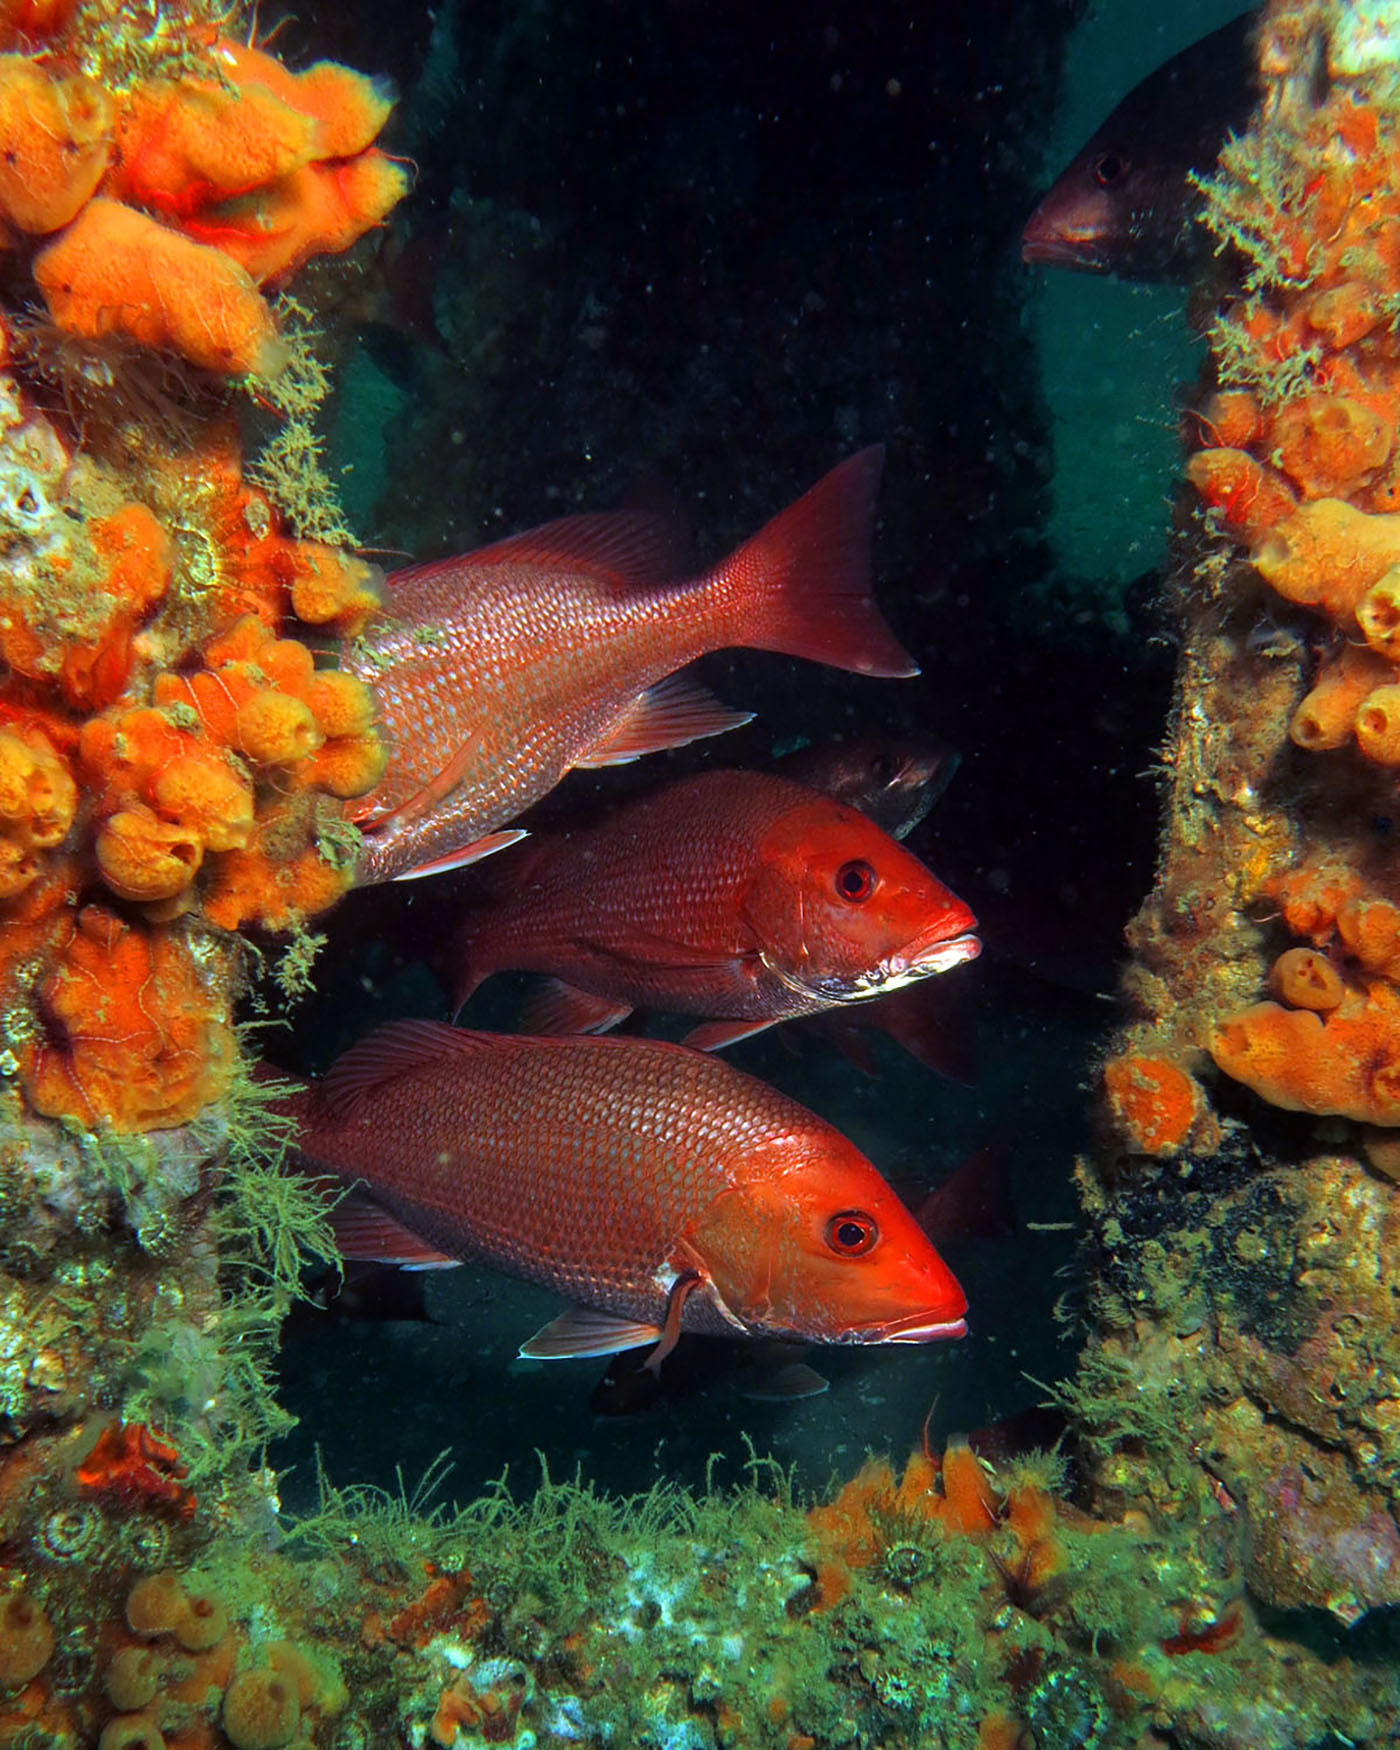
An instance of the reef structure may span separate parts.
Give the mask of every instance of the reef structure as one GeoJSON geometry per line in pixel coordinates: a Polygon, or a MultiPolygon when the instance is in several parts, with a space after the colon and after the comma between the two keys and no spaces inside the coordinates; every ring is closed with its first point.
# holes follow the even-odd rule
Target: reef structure
{"type": "Polygon", "coordinates": [[[817,1505],[794,1500],[783,1476],[755,1459],[750,1486],[708,1496],[664,1488],[625,1504],[547,1479],[523,1502],[498,1492],[458,1510],[327,1483],[318,1513],[286,1524],[262,1452],[283,1423],[266,1374],[303,1248],[331,1251],[319,1204],[282,1166],[287,1141],[238,1067],[232,1003],[257,940],[290,934],[300,977],[312,920],[350,884],[356,842],[342,808],[384,774],[372,696],[334,667],[334,649],[378,606],[373,572],[336,540],[308,422],[318,383],[299,311],[274,292],[314,254],[344,250],[404,192],[404,171],[374,146],[389,100],[375,83],[325,62],[298,72],[242,40],[215,0],[0,0],[0,207],[9,245],[0,362],[0,1223],[0,1746],[5,1750],[272,1750],[575,1745],[784,1750],[1310,1744],[1330,1733],[1382,1743],[1400,1715],[1394,1676],[1308,1651],[1265,1614],[1318,1604],[1343,1624],[1393,1600],[1388,1296],[1396,1246],[1377,1080],[1348,1071],[1349,1109],[1276,1101],[1334,1124],[1321,1149],[1296,1115],[1264,1138],[1262,1040],[1281,1023],[1250,1021],[1274,958],[1280,1012],[1373,1026],[1397,980],[1382,861],[1356,849],[1384,771],[1365,750],[1292,754],[1285,730],[1311,678],[1310,638],[1394,685],[1386,648],[1324,614],[1258,631],[1269,541],[1316,500],[1377,520],[1390,457],[1353,379],[1318,405],[1316,334],[1382,381],[1393,314],[1384,171],[1391,75],[1335,36],[1324,8],[1277,8],[1264,42],[1278,99],[1212,185],[1215,219],[1247,253],[1249,181],[1281,192],[1258,233],[1274,242],[1332,191],[1328,239],[1357,218],[1346,251],[1375,246],[1374,321],[1355,332],[1357,297],[1312,300],[1308,249],[1222,314],[1193,477],[1209,507],[1182,600],[1188,633],[1161,890],[1137,928],[1136,1018],[1104,1072],[1113,1139],[1084,1176],[1099,1239],[1098,1327],[1070,1401],[1093,1474],[1092,1514],[1067,1502],[1062,1466],[1042,1456],[991,1468],[961,1439],[895,1467],[875,1460],[817,1505]],[[284,420],[259,462],[245,464],[238,414],[251,400],[284,420]],[[1338,59],[1326,123],[1300,70],[1319,43],[1338,59]],[[1296,319],[1309,366],[1283,370],[1279,324],[1296,319]],[[1333,186],[1326,165],[1372,165],[1376,181],[1333,186]],[[1209,496],[1228,475],[1254,483],[1252,494],[1209,496]]]}
{"type": "Polygon", "coordinates": [[[0,221],[39,307],[10,298],[0,334],[0,912],[0,1066],[24,1110],[131,1134],[184,1124],[226,1093],[235,1066],[230,1014],[239,930],[298,927],[347,888],[355,847],[341,804],[375,785],[386,765],[368,690],[307,647],[353,634],[377,600],[371,566],[331,544],[294,538],[287,525],[309,515],[306,480],[284,468],[267,491],[244,475],[237,406],[256,395],[303,436],[317,383],[301,322],[282,325],[267,295],[315,253],[340,251],[381,220],[407,187],[405,170],[372,145],[391,105],[374,81],[328,62],[294,74],[268,53],[222,35],[218,9],[193,1],[149,8],[90,5],[0,7],[0,221]]]}
{"type": "MultiPolygon", "coordinates": [[[[1180,508],[1174,602],[1182,639],[1175,710],[1163,755],[1164,817],[1156,885],[1129,932],[1128,1017],[1102,1068],[1103,1147],[1080,1171],[1094,1230],[1094,1327],[1073,1400],[1096,1457],[1098,1501],[1216,1529],[1238,1552],[1249,1599],[1268,1621],[1314,1621],[1325,1640],[1400,1602],[1400,1352],[1394,1309],[1400,1274],[1400,886],[1396,873],[1400,592],[1400,337],[1400,16],[1394,7],[1282,0],[1262,13],[1258,45],[1265,100],[1204,185],[1205,218],[1235,284],[1209,324],[1206,376],[1186,418],[1188,488],[1180,508]]],[[[1280,1724],[1270,1743],[1307,1742],[1303,1728],[1280,1724]]],[[[1233,1721],[1227,1741],[1250,1741],[1242,1713],[1233,1721]]]]}

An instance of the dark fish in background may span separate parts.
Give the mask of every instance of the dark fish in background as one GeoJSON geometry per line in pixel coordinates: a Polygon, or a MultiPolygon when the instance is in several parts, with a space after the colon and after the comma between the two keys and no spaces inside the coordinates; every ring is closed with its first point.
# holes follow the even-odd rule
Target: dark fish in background
{"type": "Polygon", "coordinates": [[[1189,179],[1212,171],[1227,135],[1243,129],[1258,97],[1258,76],[1253,47],[1254,12],[1247,12],[1175,55],[1140,83],[1117,106],[1054,182],[1027,222],[1022,236],[1022,260],[1150,282],[1190,281],[1217,245],[1198,222],[1202,198],[1189,179]]]}
{"type": "Polygon", "coordinates": [[[828,795],[866,815],[891,836],[902,841],[923,820],[946,789],[958,767],[961,757],[955,749],[903,740],[868,738],[803,747],[774,761],[771,768],[787,778],[828,795]]]}

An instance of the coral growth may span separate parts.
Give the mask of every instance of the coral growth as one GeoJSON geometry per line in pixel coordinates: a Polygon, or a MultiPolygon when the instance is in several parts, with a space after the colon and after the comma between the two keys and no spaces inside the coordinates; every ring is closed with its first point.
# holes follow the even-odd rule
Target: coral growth
{"type": "MultiPolygon", "coordinates": [[[[1174,596],[1181,629],[1178,697],[1163,758],[1165,814],[1156,887],[1130,928],[1129,1014],[1105,1061],[1102,1150],[1079,1170],[1094,1231],[1093,1331],[1067,1400],[1090,1458],[1093,1496],[1229,1553],[1251,1598],[1271,1611],[1324,1611],[1342,1631],[1400,1604],[1400,1355],[1391,1303],[1400,1266],[1400,887],[1394,855],[1400,742],[1400,401],[1400,123],[1392,65],[1355,69],[1347,57],[1367,36],[1352,8],[1282,5],[1265,9],[1259,41],[1269,99],[1202,185],[1205,217],[1238,281],[1214,302],[1206,374],[1192,419],[1174,596]]],[[[1211,1722],[1204,1702],[1178,1707],[1172,1727],[1187,1742],[1313,1742],[1277,1695],[1264,1715],[1211,1722]]],[[[1231,1625],[1188,1613],[1163,1650],[1176,1662],[1201,1657],[1231,1625]]]]}
{"type": "MultiPolygon", "coordinates": [[[[219,931],[292,928],[342,894],[353,876],[354,840],[341,804],[378,784],[386,763],[367,690],[314,658],[298,634],[351,635],[378,601],[372,568],[331,546],[289,537],[268,494],[245,481],[234,422],[225,410],[193,401],[175,360],[226,376],[275,377],[306,346],[302,329],[285,339],[258,282],[285,277],[312,254],[344,249],[403,193],[403,174],[371,146],[390,106],[379,85],[328,62],[294,74],[262,50],[219,40],[211,9],[196,5],[163,13],[158,28],[87,6],[27,8],[8,27],[19,53],[0,55],[0,218],[43,239],[33,271],[63,343],[46,349],[4,327],[11,370],[0,370],[0,654],[7,675],[0,701],[0,1041],[34,1110],[129,1131],[182,1122],[226,1090],[235,1055],[229,1017],[238,959],[219,931]],[[44,413],[34,399],[56,382],[64,407],[44,413]]],[[[287,429],[301,431],[314,393],[294,370],[287,429]]]]}

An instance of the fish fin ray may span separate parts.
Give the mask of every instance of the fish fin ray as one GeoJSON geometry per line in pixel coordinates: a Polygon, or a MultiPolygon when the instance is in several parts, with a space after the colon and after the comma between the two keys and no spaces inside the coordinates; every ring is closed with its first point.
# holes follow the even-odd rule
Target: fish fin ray
{"type": "Polygon", "coordinates": [[[641,694],[614,723],[602,740],[573,763],[581,770],[627,763],[649,753],[677,747],[742,726],[752,720],[755,713],[730,709],[694,681],[673,674],[641,694]]]}
{"type": "Polygon", "coordinates": [[[335,1061],[317,1085],[323,1108],[329,1115],[347,1118],[368,1094],[404,1074],[437,1063],[454,1054],[473,1055],[490,1048],[496,1036],[425,1019],[406,1019],[386,1023],[355,1043],[335,1061]]]}
{"type": "Polygon", "coordinates": [[[830,1388],[830,1381],[804,1361],[789,1361],[779,1366],[757,1366],[749,1380],[737,1387],[739,1396],[757,1402],[778,1402],[795,1401],[827,1393],[830,1388]]]}
{"type": "Polygon", "coordinates": [[[730,643],[797,656],[871,676],[906,677],[917,675],[920,669],[890,631],[871,593],[871,548],[875,498],[883,463],[883,446],[871,446],[842,462],[732,554],[710,576],[744,593],[730,643]]]}
{"type": "Polygon", "coordinates": [[[631,1320],[590,1307],[571,1307],[543,1326],[519,1348],[519,1355],[526,1359],[552,1360],[608,1355],[657,1343],[663,1336],[662,1328],[653,1323],[631,1320]]]}
{"type": "Polygon", "coordinates": [[[393,593],[407,593],[415,583],[436,583],[461,566],[533,565],[590,577],[628,590],[655,587],[682,574],[684,568],[685,540],[672,519],[642,510],[573,514],[516,534],[464,555],[403,568],[389,575],[388,582],[393,593]]]}
{"type": "Polygon", "coordinates": [[[392,879],[396,881],[408,881],[422,879],[466,867],[520,842],[529,835],[524,829],[506,829],[488,834],[454,850],[424,861],[398,873],[392,879]]]}
{"type": "Polygon", "coordinates": [[[469,735],[455,750],[443,766],[416,791],[395,807],[375,813],[362,813],[354,817],[361,830],[371,835],[388,824],[402,825],[431,813],[461,782],[480,736],[479,730],[469,735]]]}
{"type": "Polygon", "coordinates": [[[682,1043],[698,1050],[713,1051],[753,1036],[775,1025],[775,1018],[755,1020],[719,1020],[703,1023],[684,1036],[682,1043]]]}
{"type": "Polygon", "coordinates": [[[528,997],[521,1010],[520,1025],[524,1033],[549,1036],[604,1033],[624,1020],[631,1011],[632,1005],[612,1002],[579,989],[558,978],[550,978],[528,997]]]}
{"type": "Polygon", "coordinates": [[[459,1266],[460,1261],[441,1252],[419,1237],[361,1191],[352,1188],[328,1213],[337,1249],[342,1260],[384,1263],[412,1270],[445,1269],[459,1266]]]}

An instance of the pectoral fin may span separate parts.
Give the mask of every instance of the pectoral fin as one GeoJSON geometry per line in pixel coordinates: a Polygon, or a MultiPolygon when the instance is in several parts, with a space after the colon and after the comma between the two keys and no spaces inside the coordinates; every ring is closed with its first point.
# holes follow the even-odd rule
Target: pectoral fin
{"type": "Polygon", "coordinates": [[[775,1024],[775,1020],[761,1019],[753,1021],[736,1020],[732,1021],[721,1020],[703,1023],[684,1036],[682,1043],[698,1050],[713,1051],[748,1038],[767,1029],[775,1024]]]}
{"type": "Polygon", "coordinates": [[[616,1003],[580,990],[562,980],[550,978],[523,1005],[520,1024],[523,1031],[530,1034],[547,1035],[602,1034],[615,1026],[631,1012],[631,1005],[616,1003]]]}
{"type": "Polygon", "coordinates": [[[587,769],[626,763],[649,753],[680,746],[751,722],[754,713],[731,710],[694,682],[672,675],[641,694],[598,742],[574,761],[577,767],[587,769]]]}

